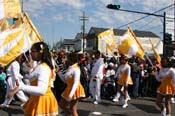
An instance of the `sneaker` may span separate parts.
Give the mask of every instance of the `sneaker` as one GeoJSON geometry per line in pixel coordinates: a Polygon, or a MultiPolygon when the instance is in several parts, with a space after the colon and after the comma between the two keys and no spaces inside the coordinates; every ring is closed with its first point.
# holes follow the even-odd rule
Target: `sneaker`
{"type": "Polygon", "coordinates": [[[96,105],[99,103],[96,101],[92,102],[96,105]]]}
{"type": "Polygon", "coordinates": [[[129,97],[127,97],[126,100],[129,101],[132,99],[129,97]]]}
{"type": "Polygon", "coordinates": [[[173,98],[171,98],[171,103],[175,103],[175,99],[173,98]]]}
{"type": "Polygon", "coordinates": [[[166,109],[165,107],[161,113],[161,116],[166,116],[166,109]]]}
{"type": "Polygon", "coordinates": [[[128,107],[128,104],[126,103],[121,107],[124,108],[128,107]]]}
{"type": "Polygon", "coordinates": [[[119,100],[118,98],[115,98],[111,101],[116,102],[120,101],[119,100]]]}
{"type": "Polygon", "coordinates": [[[1,104],[0,107],[9,107],[9,105],[7,104],[1,104]]]}

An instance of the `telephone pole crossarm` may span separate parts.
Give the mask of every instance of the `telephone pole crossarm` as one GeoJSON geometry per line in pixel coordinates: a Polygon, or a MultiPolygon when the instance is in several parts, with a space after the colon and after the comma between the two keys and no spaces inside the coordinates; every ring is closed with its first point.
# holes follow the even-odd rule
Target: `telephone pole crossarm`
{"type": "Polygon", "coordinates": [[[83,12],[83,16],[79,17],[81,18],[79,19],[83,21],[83,29],[82,27],[83,33],[82,32],[83,36],[83,41],[82,44],[83,42],[82,49],[83,53],[84,53],[84,49],[85,45],[84,46],[85,42],[85,21],[89,20],[87,19],[89,18],[85,16],[85,12],[83,12]]]}

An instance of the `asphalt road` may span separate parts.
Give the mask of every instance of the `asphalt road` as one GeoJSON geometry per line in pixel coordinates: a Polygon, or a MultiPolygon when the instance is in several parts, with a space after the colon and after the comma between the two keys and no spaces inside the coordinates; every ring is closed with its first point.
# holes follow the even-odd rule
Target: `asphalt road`
{"type": "MultiPolygon", "coordinates": [[[[155,98],[150,98],[147,97],[143,98],[131,99],[131,101],[129,101],[129,106],[125,109],[122,108],[120,104],[121,103],[115,103],[110,100],[105,100],[103,99],[101,103],[97,105],[94,105],[91,101],[93,100],[89,99],[83,100],[79,102],[78,109],[79,116],[160,116],[160,112],[157,108],[155,104],[155,98]]],[[[21,103],[18,101],[11,104],[9,108],[4,108],[0,107],[0,116],[24,116],[23,113],[22,109],[19,104],[21,103]]],[[[171,104],[172,108],[172,116],[175,116],[175,104],[171,104]]],[[[60,114],[59,116],[65,116],[61,114],[60,114]]],[[[59,111],[61,112],[61,108],[59,111]]]]}

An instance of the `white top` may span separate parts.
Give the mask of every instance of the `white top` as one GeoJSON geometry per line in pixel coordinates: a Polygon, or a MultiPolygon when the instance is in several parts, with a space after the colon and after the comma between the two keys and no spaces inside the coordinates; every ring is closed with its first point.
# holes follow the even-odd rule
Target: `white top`
{"type": "MultiPolygon", "coordinates": [[[[73,65],[69,67],[67,73],[66,71],[64,78],[66,82],[69,78],[74,78],[74,80],[72,88],[70,92],[69,97],[72,97],[74,94],[78,86],[80,79],[80,68],[79,68],[75,66],[74,65],[76,64],[73,65]]],[[[78,65],[77,63],[76,65],[78,65]]]]}
{"type": "Polygon", "coordinates": [[[19,88],[28,93],[34,95],[44,95],[46,93],[48,86],[49,79],[51,75],[51,69],[48,67],[44,65],[40,64],[37,64],[39,65],[35,67],[37,68],[34,68],[33,72],[31,72],[29,76],[31,81],[35,80],[36,79],[38,80],[37,84],[38,82],[37,86],[23,85],[25,84],[21,83],[20,84],[19,88]]]}
{"type": "Polygon", "coordinates": [[[131,75],[131,68],[129,64],[123,64],[121,65],[120,65],[114,77],[116,78],[120,78],[122,73],[125,71],[129,72],[128,73],[127,82],[128,83],[130,75],[131,75]]]}
{"type": "Polygon", "coordinates": [[[19,61],[13,61],[9,66],[6,71],[7,71],[7,76],[10,77],[14,78],[16,80],[22,80],[23,77],[20,73],[20,66],[18,62],[19,61]]]}
{"type": "Polygon", "coordinates": [[[157,71],[155,76],[156,78],[159,82],[161,81],[165,78],[169,76],[171,76],[173,80],[175,86],[175,69],[171,68],[161,68],[158,73],[157,71]]]}
{"type": "Polygon", "coordinates": [[[98,78],[102,79],[103,77],[103,73],[104,63],[104,59],[102,58],[98,58],[95,62],[91,71],[91,78],[97,77],[98,78]]]}

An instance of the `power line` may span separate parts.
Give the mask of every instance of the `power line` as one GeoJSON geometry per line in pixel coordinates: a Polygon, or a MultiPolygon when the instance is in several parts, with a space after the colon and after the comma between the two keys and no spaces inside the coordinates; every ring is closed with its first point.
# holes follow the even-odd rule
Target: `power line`
{"type": "MultiPolygon", "coordinates": [[[[139,27],[138,28],[138,29],[142,28],[142,29],[149,25],[150,24],[154,23],[152,22],[157,20],[153,19],[152,20],[143,25],[139,27]]],[[[168,18],[171,18],[169,17],[165,16],[168,18]]],[[[161,20],[162,22],[163,24],[163,21],[161,20]]],[[[159,18],[161,19],[162,19],[163,18],[159,18]]],[[[160,26],[162,25],[157,25],[160,26]]],[[[153,28],[155,27],[154,25],[153,28]]],[[[150,28],[151,30],[151,27],[150,28]]]]}
{"type": "MultiPolygon", "coordinates": [[[[120,28],[130,25],[128,24],[131,24],[141,20],[150,16],[151,15],[147,15],[145,16],[130,22],[124,25],[117,27],[120,28]]],[[[174,4],[172,4],[168,6],[154,12],[152,14],[162,11],[170,7],[174,6],[174,4]]]]}

